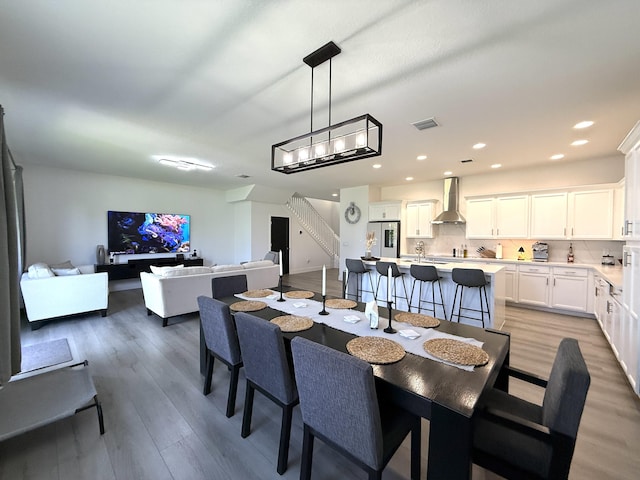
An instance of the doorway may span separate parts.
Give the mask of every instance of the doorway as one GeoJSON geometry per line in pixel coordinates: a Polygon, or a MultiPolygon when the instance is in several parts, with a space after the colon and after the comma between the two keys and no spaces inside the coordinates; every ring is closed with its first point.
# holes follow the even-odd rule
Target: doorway
{"type": "Polygon", "coordinates": [[[271,243],[270,250],[277,252],[282,251],[282,266],[283,274],[289,274],[289,223],[290,221],[288,217],[276,217],[272,216],[270,230],[271,243]]]}

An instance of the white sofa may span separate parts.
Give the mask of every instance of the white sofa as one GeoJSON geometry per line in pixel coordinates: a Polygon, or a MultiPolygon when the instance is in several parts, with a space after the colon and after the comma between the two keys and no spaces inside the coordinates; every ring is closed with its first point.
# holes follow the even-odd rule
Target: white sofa
{"type": "Polygon", "coordinates": [[[212,296],[211,280],[216,277],[240,275],[247,275],[247,289],[273,288],[277,286],[279,281],[279,266],[268,260],[261,260],[237,265],[221,265],[210,267],[159,267],[152,268],[152,272],[141,272],[140,275],[145,305],[149,316],[153,312],[163,319],[163,327],[167,325],[167,319],[170,317],[198,311],[197,297],[202,295],[207,296],[212,296]]]}
{"type": "Polygon", "coordinates": [[[35,264],[29,267],[29,271],[22,274],[20,284],[27,317],[32,329],[36,329],[43,325],[41,321],[64,316],[93,311],[100,311],[103,317],[107,315],[109,289],[108,284],[108,276],[107,272],[95,273],[94,265],[85,265],[69,268],[50,268],[44,264],[35,264]]]}

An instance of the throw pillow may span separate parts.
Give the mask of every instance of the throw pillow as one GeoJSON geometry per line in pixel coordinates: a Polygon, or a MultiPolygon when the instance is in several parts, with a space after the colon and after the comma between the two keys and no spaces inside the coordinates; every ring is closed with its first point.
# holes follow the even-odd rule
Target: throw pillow
{"type": "Polygon", "coordinates": [[[55,275],[51,270],[47,264],[39,262],[41,263],[35,263],[28,267],[28,277],[33,279],[42,278],[54,277],[55,275]]]}
{"type": "Polygon", "coordinates": [[[72,268],[54,268],[52,267],[51,269],[56,276],[66,276],[79,275],[81,274],[80,270],[76,267],[72,268]]]}
{"type": "Polygon", "coordinates": [[[76,267],[68,260],[67,261],[56,264],[50,265],[50,268],[55,269],[72,269],[76,267]]]}
{"type": "Polygon", "coordinates": [[[163,266],[165,267],[157,266],[150,266],[151,271],[153,274],[162,276],[166,272],[170,270],[175,269],[184,268],[184,264],[179,264],[181,265],[173,266],[163,266]]]}

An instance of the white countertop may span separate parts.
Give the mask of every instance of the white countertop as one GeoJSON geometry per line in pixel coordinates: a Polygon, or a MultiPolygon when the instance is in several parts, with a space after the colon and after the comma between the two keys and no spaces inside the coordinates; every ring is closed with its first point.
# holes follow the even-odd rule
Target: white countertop
{"type": "MultiPolygon", "coordinates": [[[[476,268],[481,269],[486,273],[484,274],[492,275],[503,269],[503,265],[497,264],[488,264],[482,261],[484,259],[468,259],[470,258],[464,260],[464,268],[476,268]]],[[[447,262],[443,260],[432,262],[428,262],[423,259],[420,263],[422,265],[433,265],[439,270],[445,272],[450,272],[455,268],[461,268],[461,262],[447,262]]],[[[391,262],[395,262],[399,268],[408,268],[413,264],[417,264],[417,262],[411,260],[394,258],[387,258],[383,257],[379,261],[391,262]]],[[[376,261],[370,261],[364,260],[365,265],[375,266],[376,261]]]]}
{"type": "MultiPolygon", "coordinates": [[[[422,258],[420,263],[429,264],[433,264],[426,261],[431,259],[437,262],[448,262],[444,264],[435,264],[438,269],[445,265],[449,268],[443,268],[444,272],[462,263],[473,268],[481,268],[488,273],[490,272],[489,268],[491,264],[540,264],[538,265],[584,268],[591,269],[596,273],[600,275],[616,288],[622,289],[623,283],[623,269],[621,265],[609,266],[594,264],[558,262],[536,262],[531,260],[501,259],[478,257],[470,257],[464,258],[433,254],[422,258]]],[[[406,264],[417,263],[409,259],[417,259],[417,255],[413,254],[401,254],[403,260],[393,259],[389,259],[385,261],[396,261],[400,264],[406,264]]]]}

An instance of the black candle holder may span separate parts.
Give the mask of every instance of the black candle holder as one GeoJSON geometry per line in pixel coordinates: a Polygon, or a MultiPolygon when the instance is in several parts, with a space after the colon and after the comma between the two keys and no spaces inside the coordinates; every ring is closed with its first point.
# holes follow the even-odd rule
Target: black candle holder
{"type": "Polygon", "coordinates": [[[325,305],[326,299],[326,295],[322,295],[323,300],[322,305],[322,311],[319,312],[319,315],[329,315],[329,312],[326,311],[325,305]]]}
{"type": "Polygon", "coordinates": [[[392,306],[392,302],[388,300],[388,312],[389,320],[387,328],[383,329],[384,332],[389,334],[393,334],[397,332],[396,330],[392,328],[392,319],[393,315],[392,306]]]}
{"type": "Polygon", "coordinates": [[[283,298],[283,285],[282,287],[283,278],[281,274],[279,278],[279,282],[280,298],[276,301],[281,302],[287,301],[283,298]]]}

